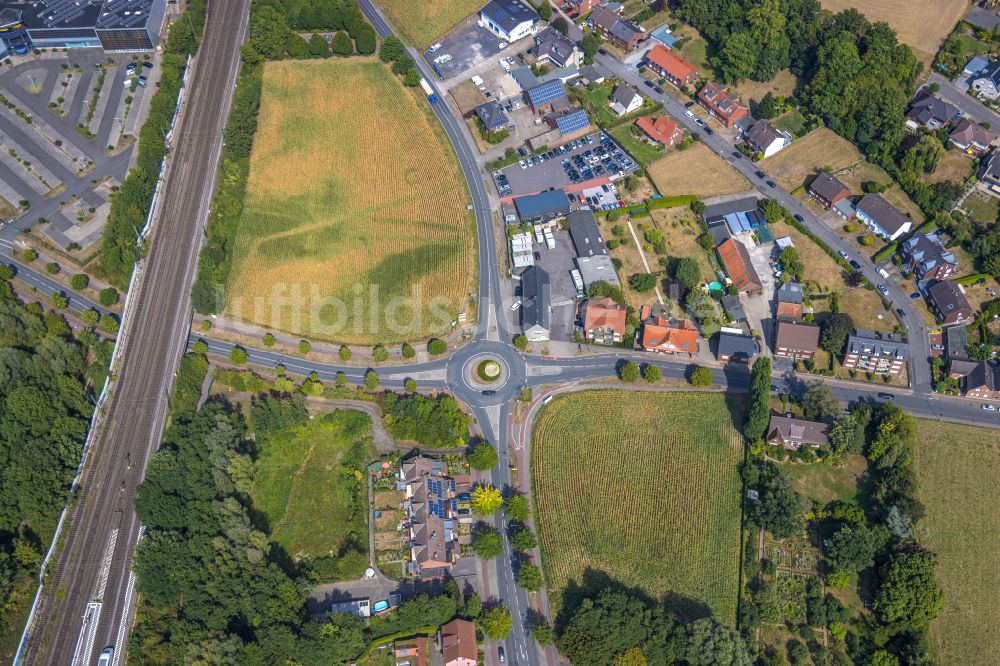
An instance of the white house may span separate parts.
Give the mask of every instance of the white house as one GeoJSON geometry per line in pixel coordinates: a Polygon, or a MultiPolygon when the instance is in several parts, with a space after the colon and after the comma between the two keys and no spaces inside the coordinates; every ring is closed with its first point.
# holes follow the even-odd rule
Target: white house
{"type": "Polygon", "coordinates": [[[992,100],[996,100],[1000,95],[1000,60],[990,62],[982,71],[974,75],[971,85],[972,89],[980,96],[992,100]]]}
{"type": "Polygon", "coordinates": [[[513,42],[536,33],[535,24],[540,18],[536,10],[522,0],[491,0],[479,12],[481,25],[507,42],[513,42]]]}
{"type": "Polygon", "coordinates": [[[624,83],[616,87],[612,94],[610,101],[610,105],[613,111],[620,117],[639,109],[642,105],[643,99],[634,88],[624,83]]]}
{"type": "Polygon", "coordinates": [[[871,231],[888,240],[892,241],[909,232],[912,226],[912,220],[892,205],[878,194],[866,194],[855,206],[856,215],[871,231]]]}
{"type": "Polygon", "coordinates": [[[762,153],[765,158],[775,154],[791,143],[791,137],[788,133],[776,129],[766,122],[755,122],[746,132],[744,137],[748,144],[758,153],[762,153]]]}

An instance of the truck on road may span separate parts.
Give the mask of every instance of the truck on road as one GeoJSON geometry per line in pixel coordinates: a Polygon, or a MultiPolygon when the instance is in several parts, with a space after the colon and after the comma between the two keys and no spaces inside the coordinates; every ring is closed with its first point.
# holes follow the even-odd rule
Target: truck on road
{"type": "Polygon", "coordinates": [[[437,96],[433,89],[427,81],[423,77],[420,80],[420,86],[423,91],[427,97],[430,103],[433,104],[437,102],[437,96]]]}

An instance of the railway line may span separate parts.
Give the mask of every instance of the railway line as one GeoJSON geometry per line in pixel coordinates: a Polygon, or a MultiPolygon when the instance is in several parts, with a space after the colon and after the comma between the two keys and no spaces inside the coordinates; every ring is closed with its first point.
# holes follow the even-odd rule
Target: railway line
{"type": "Polygon", "coordinates": [[[190,78],[186,106],[176,128],[172,156],[155,216],[149,254],[133,286],[131,307],[122,330],[115,381],[81,473],[79,489],[66,519],[65,537],[37,609],[21,661],[28,664],[92,664],[107,646],[114,647],[113,664],[123,663],[135,582],[129,569],[142,530],[134,513],[134,498],[148,459],[158,446],[167,415],[169,391],[190,323],[190,292],[221,151],[222,137],[239,63],[239,46],[245,38],[250,0],[213,0],[209,5],[204,35],[190,78]]]}

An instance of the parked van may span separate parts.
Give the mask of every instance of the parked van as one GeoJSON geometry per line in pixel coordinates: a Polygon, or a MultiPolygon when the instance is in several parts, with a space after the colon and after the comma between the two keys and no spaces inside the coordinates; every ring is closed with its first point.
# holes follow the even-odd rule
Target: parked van
{"type": "Polygon", "coordinates": [[[879,275],[885,279],[889,279],[889,275],[888,273],[885,269],[881,267],[876,267],[876,271],[879,275]]]}

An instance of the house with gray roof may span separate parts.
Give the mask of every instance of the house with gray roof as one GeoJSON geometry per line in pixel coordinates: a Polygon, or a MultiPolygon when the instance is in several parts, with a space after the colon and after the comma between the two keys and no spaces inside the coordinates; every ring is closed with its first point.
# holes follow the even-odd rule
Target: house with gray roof
{"type": "Polygon", "coordinates": [[[997,141],[998,135],[994,132],[983,127],[963,117],[949,135],[949,142],[968,156],[975,159],[981,157],[990,151],[997,141]]]}
{"type": "Polygon", "coordinates": [[[481,24],[487,29],[508,42],[513,42],[533,34],[536,30],[535,25],[540,18],[536,10],[523,0],[490,0],[479,12],[481,24]]]}
{"type": "Polygon", "coordinates": [[[522,331],[529,341],[544,341],[549,339],[551,324],[550,280],[547,272],[537,266],[530,266],[521,273],[522,304],[519,310],[522,331]]]}
{"type": "Polygon", "coordinates": [[[960,388],[964,396],[970,398],[995,401],[1000,400],[1000,367],[988,361],[952,360],[949,365],[949,378],[958,379],[960,388]]]}
{"type": "Polygon", "coordinates": [[[789,450],[797,450],[804,445],[816,448],[829,444],[828,436],[830,428],[829,424],[821,422],[807,420],[789,416],[772,415],[769,423],[765,440],[773,446],[782,446],[789,450]]]}
{"type": "Polygon", "coordinates": [[[590,14],[589,20],[593,28],[604,37],[627,51],[632,51],[646,35],[642,29],[621,17],[621,6],[615,7],[609,4],[595,7],[590,14]]]}
{"type": "Polygon", "coordinates": [[[507,129],[511,123],[498,102],[492,100],[475,108],[475,113],[477,117],[483,124],[487,131],[492,133],[507,129]]]}
{"type": "Polygon", "coordinates": [[[719,333],[716,357],[720,362],[748,363],[755,356],[759,353],[759,346],[755,338],[739,329],[727,328],[722,328],[719,333]]]}
{"type": "Polygon", "coordinates": [[[961,117],[961,111],[956,107],[933,96],[928,95],[914,102],[907,113],[906,126],[913,130],[923,127],[933,131],[951,123],[961,117]]]}
{"type": "Polygon", "coordinates": [[[547,28],[536,35],[534,39],[535,44],[529,50],[529,54],[534,56],[536,64],[547,62],[558,68],[562,68],[574,65],[579,66],[582,62],[582,52],[572,40],[552,28],[547,28]]]}
{"type": "Polygon", "coordinates": [[[945,249],[936,233],[917,233],[903,242],[901,249],[903,257],[918,280],[943,280],[952,276],[957,270],[957,260],[954,254],[945,249]]]}
{"type": "Polygon", "coordinates": [[[643,99],[635,89],[628,84],[622,83],[615,88],[610,99],[610,106],[616,115],[620,117],[637,110],[642,107],[643,99]]]}
{"type": "Polygon", "coordinates": [[[845,345],[843,365],[845,369],[881,375],[897,375],[906,364],[909,356],[908,342],[901,336],[893,333],[881,333],[866,329],[856,329],[848,338],[845,345]]]}
{"type": "Polygon", "coordinates": [[[744,136],[747,143],[755,152],[760,153],[766,158],[775,154],[791,143],[791,135],[786,132],[778,130],[765,121],[758,121],[748,128],[744,136]]]}
{"type": "Polygon", "coordinates": [[[971,88],[980,97],[991,100],[996,100],[1000,95],[1000,60],[992,61],[978,73],[973,76],[971,83],[971,88]]]}
{"type": "Polygon", "coordinates": [[[909,232],[912,226],[912,220],[878,194],[866,194],[855,206],[855,211],[858,219],[865,223],[875,234],[892,241],[909,232]]]}

